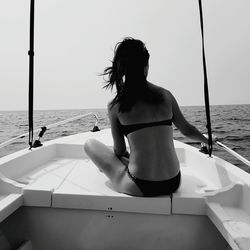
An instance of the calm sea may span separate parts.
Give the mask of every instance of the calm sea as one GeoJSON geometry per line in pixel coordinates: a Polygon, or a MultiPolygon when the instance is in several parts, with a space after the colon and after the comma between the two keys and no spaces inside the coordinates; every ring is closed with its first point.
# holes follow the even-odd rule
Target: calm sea
{"type": "MultiPolygon", "coordinates": [[[[211,120],[213,133],[219,137],[222,143],[226,145],[241,155],[249,160],[250,158],[250,105],[224,105],[222,106],[211,106],[210,110],[211,114],[211,120]]],[[[37,128],[58,122],[72,117],[90,112],[93,112],[97,114],[99,118],[99,127],[102,129],[110,127],[106,109],[85,109],[83,110],[54,110],[34,111],[34,128],[37,128]]],[[[27,111],[0,111],[0,143],[24,133],[28,132],[28,124],[27,111]]],[[[95,122],[94,117],[90,116],[60,126],[46,131],[42,141],[51,140],[60,137],[74,134],[91,130],[95,122]]],[[[186,107],[180,107],[184,115],[189,122],[194,125],[202,132],[206,132],[206,120],[204,107],[200,106],[191,106],[186,107]]],[[[245,165],[218,146],[214,146],[213,154],[222,158],[228,161],[250,173],[250,169],[245,165]]],[[[28,136],[22,139],[19,139],[10,145],[0,149],[0,157],[28,147],[28,136]]],[[[200,147],[200,143],[197,143],[185,137],[174,127],[174,138],[181,141],[196,147],[200,147]]],[[[35,134],[35,140],[37,135],[35,134]]]]}

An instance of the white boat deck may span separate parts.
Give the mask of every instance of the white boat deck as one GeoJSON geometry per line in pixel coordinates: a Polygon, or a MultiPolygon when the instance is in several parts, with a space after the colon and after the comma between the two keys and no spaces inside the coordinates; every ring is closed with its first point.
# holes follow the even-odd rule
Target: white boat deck
{"type": "Polygon", "coordinates": [[[31,206],[78,209],[113,211],[140,213],[163,214],[167,215],[176,214],[207,215],[213,222],[230,244],[233,249],[250,249],[250,203],[249,199],[250,191],[250,178],[248,174],[226,162],[215,157],[211,159],[201,153],[196,149],[175,141],[177,154],[181,164],[182,182],[178,191],[173,196],[172,200],[167,196],[149,198],[135,197],[116,192],[107,178],[87,157],[83,150],[84,141],[89,138],[94,137],[111,146],[112,140],[109,129],[96,133],[85,133],[62,138],[46,144],[42,147],[29,152],[25,150],[0,159],[1,178],[0,187],[0,220],[2,221],[20,206],[31,206]]]}

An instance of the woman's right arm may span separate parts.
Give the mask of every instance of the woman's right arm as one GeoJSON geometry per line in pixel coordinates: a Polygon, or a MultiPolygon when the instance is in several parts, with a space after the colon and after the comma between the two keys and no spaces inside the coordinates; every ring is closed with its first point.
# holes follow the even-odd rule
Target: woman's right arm
{"type": "Polygon", "coordinates": [[[202,134],[200,132],[197,128],[189,123],[185,118],[182,113],[176,100],[174,96],[170,93],[171,99],[172,108],[173,118],[173,122],[177,128],[181,131],[182,134],[194,140],[195,140],[208,144],[208,139],[202,134]]]}
{"type": "Polygon", "coordinates": [[[118,120],[117,113],[114,106],[112,109],[110,104],[108,104],[108,114],[110,122],[112,135],[114,144],[114,152],[118,158],[123,157],[128,157],[129,159],[129,153],[127,152],[126,145],[124,138],[124,136],[120,128],[118,120]]]}

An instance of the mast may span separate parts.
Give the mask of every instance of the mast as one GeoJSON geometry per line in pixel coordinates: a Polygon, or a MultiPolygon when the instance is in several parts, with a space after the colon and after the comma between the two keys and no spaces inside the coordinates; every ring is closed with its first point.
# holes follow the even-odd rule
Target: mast
{"type": "Polygon", "coordinates": [[[204,40],[203,21],[202,4],[202,0],[198,0],[199,4],[200,20],[201,29],[202,41],[202,50],[203,64],[204,82],[204,88],[205,106],[206,111],[207,127],[206,125],[208,132],[208,147],[209,155],[211,158],[212,150],[212,133],[210,115],[209,94],[208,86],[207,71],[206,64],[205,51],[204,40]]]}
{"type": "Polygon", "coordinates": [[[29,58],[29,95],[28,106],[28,110],[29,132],[29,143],[30,149],[32,148],[33,140],[33,106],[34,78],[34,3],[35,5],[34,0],[31,0],[30,3],[30,39],[29,37],[30,43],[30,48],[28,52],[29,58]]]}

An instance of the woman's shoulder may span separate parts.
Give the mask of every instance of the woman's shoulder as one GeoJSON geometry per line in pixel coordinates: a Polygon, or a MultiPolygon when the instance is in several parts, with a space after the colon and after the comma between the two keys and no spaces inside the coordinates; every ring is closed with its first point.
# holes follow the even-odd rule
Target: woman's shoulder
{"type": "Polygon", "coordinates": [[[169,90],[165,88],[155,84],[149,82],[148,85],[151,90],[156,92],[161,95],[164,99],[166,101],[171,101],[173,95],[172,94],[169,90]]]}
{"type": "Polygon", "coordinates": [[[118,113],[118,104],[117,103],[115,104],[114,105],[113,101],[109,101],[107,105],[108,114],[111,115],[111,114],[114,115],[118,113]]]}

